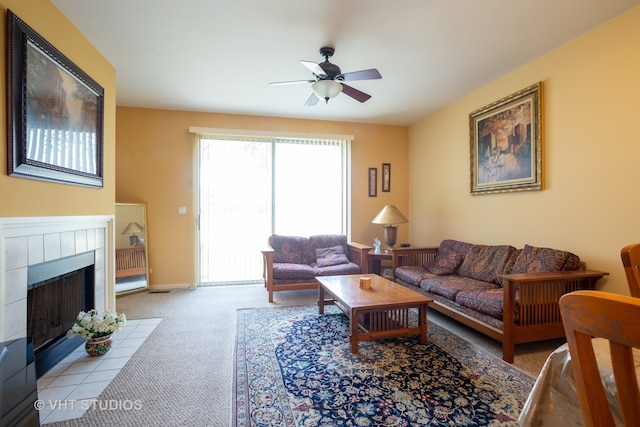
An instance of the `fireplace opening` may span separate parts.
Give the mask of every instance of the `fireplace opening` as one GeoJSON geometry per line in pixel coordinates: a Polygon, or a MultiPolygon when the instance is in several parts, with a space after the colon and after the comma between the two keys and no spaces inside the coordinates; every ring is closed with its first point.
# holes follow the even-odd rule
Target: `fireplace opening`
{"type": "Polygon", "coordinates": [[[32,339],[35,351],[36,375],[39,378],[85,341],[77,335],[67,339],[66,333],[72,326],[79,312],[89,310],[95,307],[95,283],[94,252],[88,252],[73,256],[31,266],[28,267],[27,320],[27,335],[32,339]]]}

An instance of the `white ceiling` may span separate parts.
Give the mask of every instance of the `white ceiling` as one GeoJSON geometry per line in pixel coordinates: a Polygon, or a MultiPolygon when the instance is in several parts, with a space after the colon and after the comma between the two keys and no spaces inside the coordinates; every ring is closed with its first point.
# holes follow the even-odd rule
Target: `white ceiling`
{"type": "Polygon", "coordinates": [[[117,70],[117,105],[155,108],[404,125],[412,124],[429,114],[569,41],[639,3],[639,0],[315,0],[51,0],[59,8],[117,70]],[[331,62],[340,66],[343,73],[376,67],[382,75],[382,80],[354,81],[350,85],[371,95],[371,99],[362,104],[343,94],[325,104],[321,101],[314,107],[303,106],[310,93],[309,84],[273,86],[268,82],[311,79],[313,75],[298,60],[323,61],[318,51],[321,46],[333,46],[336,50],[331,62]]]}

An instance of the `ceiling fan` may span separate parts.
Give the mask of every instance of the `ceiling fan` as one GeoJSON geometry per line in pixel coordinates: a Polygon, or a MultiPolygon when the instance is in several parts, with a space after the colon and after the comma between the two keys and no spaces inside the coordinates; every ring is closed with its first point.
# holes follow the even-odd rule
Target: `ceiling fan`
{"type": "Polygon", "coordinates": [[[299,61],[312,72],[314,76],[314,80],[304,80],[275,82],[269,83],[275,85],[305,83],[311,83],[311,87],[312,93],[305,103],[305,106],[315,106],[320,99],[324,99],[327,104],[330,99],[334,98],[342,92],[347,95],[362,103],[368,100],[372,96],[343,83],[345,81],[379,79],[383,78],[376,68],[346,73],[342,73],[340,67],[329,62],[329,58],[333,56],[334,52],[334,48],[330,47],[322,47],[319,51],[321,55],[325,58],[325,62],[317,63],[303,60],[299,61]]]}

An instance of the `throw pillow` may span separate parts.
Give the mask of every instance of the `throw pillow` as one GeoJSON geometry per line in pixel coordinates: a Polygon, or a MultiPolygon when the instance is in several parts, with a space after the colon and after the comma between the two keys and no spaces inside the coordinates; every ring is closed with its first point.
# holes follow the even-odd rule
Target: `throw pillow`
{"type": "Polygon", "coordinates": [[[569,252],[549,248],[526,245],[516,260],[511,272],[516,273],[545,272],[558,271],[578,268],[580,261],[578,256],[569,252]]]}
{"type": "Polygon", "coordinates": [[[515,248],[509,245],[473,245],[470,249],[458,271],[459,275],[482,281],[500,284],[498,276],[504,272],[504,267],[515,248]]]}
{"type": "Polygon", "coordinates": [[[435,275],[445,275],[454,273],[464,259],[464,256],[451,248],[445,246],[444,248],[441,247],[438,251],[436,257],[433,262],[425,264],[425,267],[429,272],[435,275]]]}
{"type": "Polygon", "coordinates": [[[315,250],[316,256],[316,262],[319,267],[324,267],[348,263],[349,261],[347,257],[344,252],[344,248],[340,245],[327,248],[319,248],[315,250]]]}

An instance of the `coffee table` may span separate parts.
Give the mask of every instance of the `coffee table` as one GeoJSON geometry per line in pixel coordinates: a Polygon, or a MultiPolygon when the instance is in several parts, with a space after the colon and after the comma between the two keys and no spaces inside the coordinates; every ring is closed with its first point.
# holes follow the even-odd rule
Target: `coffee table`
{"type": "Polygon", "coordinates": [[[364,274],[362,275],[328,276],[315,277],[319,284],[318,289],[318,305],[320,314],[324,314],[324,306],[335,304],[349,318],[350,326],[350,349],[353,354],[358,353],[358,341],[365,341],[406,336],[418,336],[418,340],[421,344],[425,344],[427,340],[427,324],[426,315],[428,306],[433,300],[419,293],[374,274],[364,274]],[[410,322],[409,312],[411,308],[418,308],[418,323],[410,322]],[[371,284],[370,289],[360,289],[360,278],[370,278],[371,284]]]}

